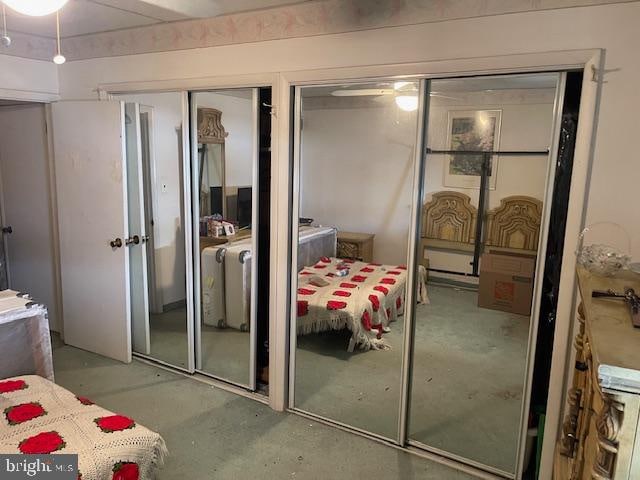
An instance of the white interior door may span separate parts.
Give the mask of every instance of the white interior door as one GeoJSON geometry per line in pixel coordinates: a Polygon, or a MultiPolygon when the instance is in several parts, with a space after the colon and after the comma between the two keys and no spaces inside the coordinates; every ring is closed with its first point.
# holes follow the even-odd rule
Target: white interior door
{"type": "Polygon", "coordinates": [[[65,342],[74,346],[125,362],[131,362],[131,341],[129,291],[129,249],[124,245],[128,236],[127,191],[124,137],[124,104],[117,101],[71,101],[52,104],[52,120],[59,221],[60,253],[65,342]]]}
{"type": "Polygon", "coordinates": [[[142,152],[140,118],[140,109],[138,103],[126,103],[125,110],[126,154],[127,166],[127,193],[129,237],[125,242],[129,250],[130,262],[131,308],[132,337],[133,351],[147,355],[151,353],[149,319],[148,271],[147,266],[147,236],[145,230],[144,193],[142,162],[142,152]]]}

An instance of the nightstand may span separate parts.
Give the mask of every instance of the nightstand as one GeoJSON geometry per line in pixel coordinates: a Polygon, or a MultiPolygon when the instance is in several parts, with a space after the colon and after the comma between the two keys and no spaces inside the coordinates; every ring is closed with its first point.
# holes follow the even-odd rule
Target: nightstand
{"type": "Polygon", "coordinates": [[[337,234],[337,257],[369,262],[373,262],[373,243],[375,235],[368,233],[360,233],[339,231],[337,234]]]}

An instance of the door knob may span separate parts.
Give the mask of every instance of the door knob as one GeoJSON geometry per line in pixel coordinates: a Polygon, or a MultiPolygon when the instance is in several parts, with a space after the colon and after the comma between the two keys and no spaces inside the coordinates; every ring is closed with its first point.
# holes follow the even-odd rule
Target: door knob
{"type": "Polygon", "coordinates": [[[120,238],[116,238],[115,240],[110,241],[110,246],[113,248],[118,248],[122,247],[122,241],[120,238]]]}
{"type": "Polygon", "coordinates": [[[140,237],[137,235],[135,235],[126,239],[125,240],[125,245],[128,246],[134,244],[136,245],[140,243],[140,237]]]}
{"type": "Polygon", "coordinates": [[[4,226],[6,227],[2,227],[2,230],[1,228],[3,234],[11,234],[13,231],[11,226],[4,226]]]}

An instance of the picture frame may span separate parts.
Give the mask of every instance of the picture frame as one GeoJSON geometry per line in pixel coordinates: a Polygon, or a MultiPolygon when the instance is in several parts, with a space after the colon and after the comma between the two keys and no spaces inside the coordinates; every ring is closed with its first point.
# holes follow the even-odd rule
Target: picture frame
{"type": "MultiPolygon", "coordinates": [[[[450,150],[495,151],[499,150],[502,110],[452,110],[448,112],[446,149],[450,150]]],[[[444,186],[456,188],[475,189],[480,189],[480,175],[482,163],[482,155],[457,155],[446,155],[443,173],[443,182],[444,186]]],[[[488,181],[490,191],[496,188],[499,157],[493,156],[491,160],[491,172],[488,181]]]]}

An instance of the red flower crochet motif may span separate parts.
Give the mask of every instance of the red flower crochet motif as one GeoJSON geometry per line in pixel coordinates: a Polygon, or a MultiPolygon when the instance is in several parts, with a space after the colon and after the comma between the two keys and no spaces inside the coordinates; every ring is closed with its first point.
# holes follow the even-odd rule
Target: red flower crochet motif
{"type": "Polygon", "coordinates": [[[297,316],[300,317],[304,316],[308,314],[308,302],[306,301],[298,300],[297,303],[297,316]]]}
{"type": "Polygon", "coordinates": [[[388,294],[389,290],[386,288],[380,285],[376,285],[378,286],[373,287],[373,290],[378,291],[382,293],[386,296],[388,294]]]}
{"type": "Polygon", "coordinates": [[[339,286],[342,288],[351,288],[349,289],[357,288],[357,285],[352,283],[345,282],[341,282],[339,286]]]}
{"type": "Polygon", "coordinates": [[[64,440],[56,431],[51,431],[49,432],[43,432],[21,441],[18,447],[21,453],[26,454],[46,454],[63,449],[66,445],[64,440]]]}
{"type": "Polygon", "coordinates": [[[347,305],[347,303],[342,301],[335,301],[331,300],[327,302],[327,310],[339,310],[345,308],[347,305]]]}
{"type": "Polygon", "coordinates": [[[333,295],[341,297],[350,297],[351,295],[351,293],[347,291],[341,290],[337,290],[333,292],[333,295]]]}
{"type": "Polygon", "coordinates": [[[33,402],[13,406],[4,410],[5,415],[10,425],[16,425],[47,414],[43,407],[38,402],[33,402]]]}
{"type": "Polygon", "coordinates": [[[113,469],[113,473],[112,480],[139,480],[139,468],[136,463],[128,462],[119,462],[114,465],[113,469]]]}
{"type": "Polygon", "coordinates": [[[0,382],[0,394],[4,393],[8,393],[28,388],[28,385],[22,380],[8,380],[0,382]]]}
{"type": "Polygon", "coordinates": [[[94,402],[93,402],[89,399],[86,397],[80,396],[76,396],[77,400],[84,405],[94,405],[94,402]]]}
{"type": "Polygon", "coordinates": [[[370,294],[368,298],[371,303],[372,303],[373,311],[376,312],[379,310],[380,306],[380,301],[377,296],[372,294],[371,296],[370,294]]]}
{"type": "Polygon", "coordinates": [[[106,433],[111,433],[116,431],[120,431],[131,428],[135,427],[135,422],[130,418],[125,416],[119,415],[114,415],[110,416],[97,418],[94,421],[101,430],[106,433]]]}

